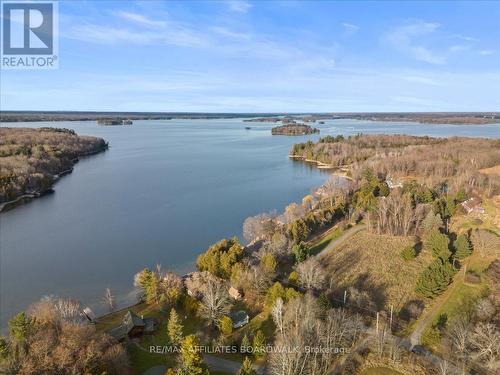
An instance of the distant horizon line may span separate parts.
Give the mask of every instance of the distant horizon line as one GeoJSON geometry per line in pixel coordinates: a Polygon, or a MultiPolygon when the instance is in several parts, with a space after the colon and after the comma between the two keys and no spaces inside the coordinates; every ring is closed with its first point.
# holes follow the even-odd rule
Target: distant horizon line
{"type": "Polygon", "coordinates": [[[58,114],[56,113],[101,114],[170,114],[174,115],[179,114],[215,114],[236,115],[240,114],[245,115],[314,115],[337,114],[341,115],[350,114],[463,114],[480,114],[484,113],[495,114],[500,114],[500,110],[468,111],[338,111],[310,112],[306,111],[300,112],[246,112],[202,111],[115,111],[93,110],[10,110],[0,110],[0,114],[5,113],[31,113],[29,114],[43,113],[58,114]]]}

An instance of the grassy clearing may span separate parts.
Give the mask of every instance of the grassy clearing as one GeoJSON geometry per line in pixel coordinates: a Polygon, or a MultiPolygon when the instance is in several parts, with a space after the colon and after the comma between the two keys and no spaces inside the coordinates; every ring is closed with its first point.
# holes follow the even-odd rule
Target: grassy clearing
{"type": "Polygon", "coordinates": [[[323,260],[334,284],[340,289],[355,285],[358,289],[368,291],[379,308],[388,309],[391,304],[397,313],[408,301],[417,298],[414,288],[418,276],[432,260],[432,256],[424,251],[411,261],[405,261],[399,256],[403,247],[413,245],[411,238],[371,234],[364,231],[358,233],[340,245],[338,249],[325,255],[323,260]]]}
{"type": "Polygon", "coordinates": [[[483,199],[483,203],[481,205],[485,211],[484,213],[480,213],[474,212],[467,215],[466,214],[454,216],[452,220],[452,230],[461,233],[471,229],[477,229],[475,228],[490,230],[500,235],[500,194],[491,198],[487,198],[483,199]]]}
{"type": "Polygon", "coordinates": [[[338,238],[342,235],[343,231],[340,227],[337,226],[332,228],[326,232],[319,238],[314,240],[309,243],[311,254],[315,255],[323,251],[330,242],[338,238]]]}

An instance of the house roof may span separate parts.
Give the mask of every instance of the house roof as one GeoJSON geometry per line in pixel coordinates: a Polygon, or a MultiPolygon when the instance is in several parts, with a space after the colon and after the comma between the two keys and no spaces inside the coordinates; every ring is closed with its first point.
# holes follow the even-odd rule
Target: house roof
{"type": "Polygon", "coordinates": [[[146,326],[144,320],[137,316],[136,314],[129,310],[125,315],[123,319],[123,326],[127,327],[126,328],[126,331],[129,332],[135,327],[142,327],[146,326]]]}
{"type": "Polygon", "coordinates": [[[465,209],[469,211],[474,209],[476,206],[480,205],[482,201],[481,200],[479,197],[474,197],[465,201],[461,204],[465,209]]]}
{"type": "Polygon", "coordinates": [[[248,319],[248,315],[245,311],[241,310],[240,311],[234,312],[229,313],[229,316],[233,322],[234,323],[236,323],[244,321],[247,319],[248,319]]]}

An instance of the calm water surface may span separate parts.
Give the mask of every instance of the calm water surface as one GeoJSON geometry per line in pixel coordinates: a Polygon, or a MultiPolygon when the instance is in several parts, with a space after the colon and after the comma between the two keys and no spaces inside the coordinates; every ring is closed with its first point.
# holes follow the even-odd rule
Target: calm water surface
{"type": "MultiPolygon", "coordinates": [[[[192,269],[197,255],[214,242],[224,237],[241,234],[242,223],[247,216],[275,209],[281,212],[288,203],[299,200],[327,178],[326,172],[286,158],[292,143],[318,138],[318,136],[290,137],[270,136],[271,124],[244,123],[240,120],[226,120],[135,121],[133,126],[104,127],[92,122],[22,123],[1,125],[34,127],[49,126],[72,128],[80,134],[100,136],[109,141],[111,148],[103,153],[83,159],[76,165],[73,173],[62,178],[55,186],[55,193],[36,200],[0,215],[0,323],[3,328],[10,316],[47,294],[75,297],[99,312],[104,288],[110,287],[122,305],[136,298],[132,290],[133,274],[145,267],[153,267],[159,262],[167,269],[184,272],[192,269]],[[252,130],[243,129],[248,124],[252,130]]],[[[465,126],[335,120],[318,126],[322,134],[393,133],[440,136],[473,136],[498,137],[500,127],[496,125],[465,126]]]]}

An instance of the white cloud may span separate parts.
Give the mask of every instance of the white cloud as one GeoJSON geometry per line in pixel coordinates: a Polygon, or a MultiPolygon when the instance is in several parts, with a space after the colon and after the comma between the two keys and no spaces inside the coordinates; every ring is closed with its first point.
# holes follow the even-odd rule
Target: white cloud
{"type": "Polygon", "coordinates": [[[356,25],[349,23],[345,22],[341,24],[344,28],[347,35],[350,35],[356,33],[361,28],[357,25],[356,25]]]}
{"type": "Polygon", "coordinates": [[[485,56],[494,54],[496,52],[493,50],[481,50],[480,49],[479,54],[485,56]]]}
{"type": "Polygon", "coordinates": [[[244,0],[226,0],[225,2],[231,11],[239,13],[245,13],[249,11],[252,6],[253,5],[249,2],[244,0]]]}
{"type": "Polygon", "coordinates": [[[248,40],[252,38],[252,35],[247,33],[243,33],[234,31],[228,28],[219,26],[214,26],[216,27],[212,27],[212,31],[220,35],[234,39],[237,39],[248,40]]]}
{"type": "Polygon", "coordinates": [[[454,45],[449,48],[450,53],[451,52],[460,52],[470,50],[471,47],[467,45],[454,45]]]}
{"type": "Polygon", "coordinates": [[[441,26],[437,23],[433,23],[421,21],[416,21],[414,22],[394,29],[391,33],[386,36],[386,40],[395,48],[401,52],[417,60],[426,62],[432,64],[440,65],[446,63],[446,56],[443,54],[435,51],[421,44],[421,39],[426,36],[432,35],[441,26]]]}
{"type": "Polygon", "coordinates": [[[131,21],[137,24],[150,27],[157,28],[165,28],[168,22],[164,21],[153,20],[141,14],[124,11],[120,11],[115,13],[115,17],[116,16],[125,20],[131,21]]]}

